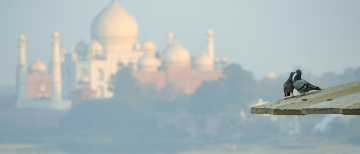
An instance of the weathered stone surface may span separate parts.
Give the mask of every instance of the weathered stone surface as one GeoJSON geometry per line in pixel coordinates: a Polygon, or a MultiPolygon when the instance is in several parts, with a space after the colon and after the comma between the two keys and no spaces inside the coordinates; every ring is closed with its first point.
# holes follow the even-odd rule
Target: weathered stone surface
{"type": "Polygon", "coordinates": [[[304,99],[308,99],[314,97],[311,95],[313,95],[320,92],[321,91],[312,91],[314,92],[309,92],[307,95],[300,97],[297,96],[297,97],[290,98],[285,100],[286,99],[277,100],[279,101],[272,102],[258,106],[252,107],[251,109],[251,113],[254,114],[273,114],[273,110],[281,107],[284,106],[291,104],[292,104],[303,101],[301,100],[304,99]]]}
{"type": "MultiPolygon", "coordinates": [[[[273,102],[257,106],[251,108],[251,114],[263,114],[286,115],[293,115],[316,114],[339,114],[343,113],[343,109],[356,103],[360,102],[360,81],[352,82],[332,87],[319,91],[314,91],[308,93],[304,96],[287,99],[287,100],[283,99],[273,102]]],[[[349,113],[360,113],[360,105],[352,108],[348,108],[345,112],[349,113]]]]}
{"type": "Polygon", "coordinates": [[[330,101],[326,101],[313,105],[303,108],[304,114],[342,114],[342,108],[352,105],[359,102],[360,98],[360,93],[353,93],[355,94],[350,94],[342,97],[336,98],[330,101]]]}

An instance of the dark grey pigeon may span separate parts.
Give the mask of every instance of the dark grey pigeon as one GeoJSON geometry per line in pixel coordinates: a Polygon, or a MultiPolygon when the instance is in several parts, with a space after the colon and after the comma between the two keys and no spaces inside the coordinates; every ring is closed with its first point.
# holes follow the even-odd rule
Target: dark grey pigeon
{"type": "Polygon", "coordinates": [[[322,89],[309,83],[305,80],[301,79],[302,71],[298,69],[295,74],[293,78],[293,85],[295,89],[301,93],[301,95],[303,95],[307,92],[311,90],[320,90],[322,89]]]}
{"type": "Polygon", "coordinates": [[[294,88],[293,86],[293,82],[292,80],[294,73],[295,75],[295,72],[291,72],[289,77],[287,81],[284,83],[284,87],[283,88],[286,99],[285,97],[286,100],[288,95],[289,96],[290,96],[290,92],[294,98],[293,92],[294,88]]]}

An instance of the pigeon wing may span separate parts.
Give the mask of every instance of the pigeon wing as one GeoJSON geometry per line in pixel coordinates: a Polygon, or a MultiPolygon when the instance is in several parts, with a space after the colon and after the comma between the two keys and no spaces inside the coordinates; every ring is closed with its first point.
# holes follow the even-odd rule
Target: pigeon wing
{"type": "Polygon", "coordinates": [[[304,88],[307,82],[304,80],[295,80],[297,81],[293,82],[293,85],[296,90],[300,90],[304,88]]]}
{"type": "Polygon", "coordinates": [[[322,90],[318,87],[313,85],[305,80],[303,81],[305,81],[307,86],[306,90],[322,90]]]}
{"type": "Polygon", "coordinates": [[[315,90],[321,90],[320,88],[311,84],[305,80],[298,80],[294,82],[293,85],[296,90],[306,91],[315,90]]]}

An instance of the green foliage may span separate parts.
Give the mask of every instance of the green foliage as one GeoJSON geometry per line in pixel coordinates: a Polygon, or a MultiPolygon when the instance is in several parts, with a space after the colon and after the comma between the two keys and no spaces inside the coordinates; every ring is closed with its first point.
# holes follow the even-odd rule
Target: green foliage
{"type": "Polygon", "coordinates": [[[143,99],[144,95],[143,96],[145,89],[143,85],[135,78],[132,76],[130,68],[124,68],[120,70],[116,73],[117,74],[111,76],[109,86],[109,90],[113,92],[114,97],[112,98],[115,100],[120,100],[123,102],[129,102],[129,103],[138,101],[142,99],[143,99]]]}
{"type": "Polygon", "coordinates": [[[113,92],[114,96],[113,98],[104,100],[92,100],[81,103],[69,112],[68,115],[61,119],[62,130],[76,130],[74,131],[86,130],[102,132],[106,131],[115,132],[119,130],[131,130],[144,128],[149,129],[154,128],[156,123],[154,119],[158,107],[167,110],[176,110],[179,101],[184,99],[188,96],[180,89],[176,88],[174,84],[169,83],[160,91],[155,84],[143,84],[135,78],[129,68],[123,68],[110,78],[109,89],[113,92]]]}
{"type": "Polygon", "coordinates": [[[216,114],[224,111],[227,104],[238,104],[245,107],[248,105],[244,102],[250,102],[255,99],[258,99],[259,93],[258,87],[258,83],[256,82],[252,73],[243,69],[240,65],[232,64],[224,69],[225,78],[222,78],[216,81],[203,83],[197,90],[195,94],[190,98],[190,108],[191,112],[201,114],[216,114]]]}
{"type": "Polygon", "coordinates": [[[184,98],[187,96],[182,89],[177,88],[173,83],[167,83],[167,85],[160,90],[155,84],[143,84],[137,79],[132,75],[130,68],[124,68],[119,70],[116,74],[111,76],[109,86],[109,90],[113,92],[114,96],[112,99],[126,103],[149,102],[163,101],[170,102],[174,101],[178,99],[184,98]]]}
{"type": "Polygon", "coordinates": [[[176,87],[175,83],[167,83],[165,87],[162,88],[159,97],[158,95],[158,100],[164,102],[174,102],[179,101],[185,99],[188,95],[184,92],[185,91],[181,88],[176,87]]]}

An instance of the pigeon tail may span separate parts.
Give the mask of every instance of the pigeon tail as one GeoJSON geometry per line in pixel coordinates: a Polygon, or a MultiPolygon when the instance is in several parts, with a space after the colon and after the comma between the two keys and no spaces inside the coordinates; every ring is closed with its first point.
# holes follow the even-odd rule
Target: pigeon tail
{"type": "Polygon", "coordinates": [[[321,88],[320,88],[309,83],[308,83],[312,91],[313,90],[321,90],[321,88]]]}

